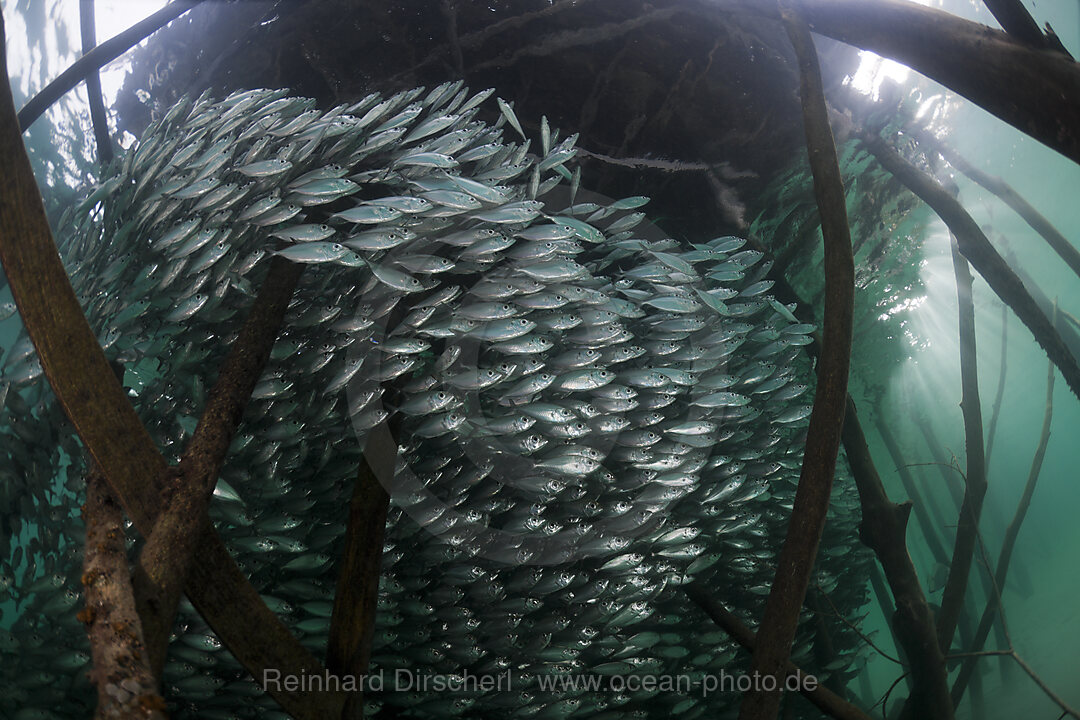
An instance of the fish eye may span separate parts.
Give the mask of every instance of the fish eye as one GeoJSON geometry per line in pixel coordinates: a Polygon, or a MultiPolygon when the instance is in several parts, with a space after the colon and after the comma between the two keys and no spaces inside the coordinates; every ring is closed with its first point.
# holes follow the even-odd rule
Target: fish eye
{"type": "Polygon", "coordinates": [[[325,224],[322,224],[318,226],[321,231],[325,231],[329,229],[329,227],[325,224]]]}

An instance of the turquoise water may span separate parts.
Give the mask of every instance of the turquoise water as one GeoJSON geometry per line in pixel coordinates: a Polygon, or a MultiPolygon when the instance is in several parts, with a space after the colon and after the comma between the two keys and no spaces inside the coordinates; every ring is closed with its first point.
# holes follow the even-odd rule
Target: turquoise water
{"type": "MultiPolygon", "coordinates": [[[[854,339],[852,388],[877,466],[893,501],[906,498],[886,448],[872,428],[875,416],[884,418],[945,523],[946,548],[951,549],[949,525],[956,512],[939,474],[921,433],[913,423],[924,422],[947,458],[954,455],[961,471],[965,461],[960,399],[956,296],[947,230],[926,208],[918,206],[899,225],[894,242],[912,252],[910,267],[896,277],[915,277],[919,281],[894,294],[885,279],[866,283],[858,300],[863,317],[890,314],[871,328],[864,324],[854,339]],[[885,349],[871,341],[882,332],[896,339],[885,349]]],[[[1077,459],[1070,433],[1080,420],[1076,398],[1058,375],[1055,386],[1053,427],[1037,490],[1013,556],[1013,576],[1020,565],[1030,583],[1007,583],[1003,596],[1015,649],[1066,702],[1080,706],[1080,690],[1074,682],[1080,619],[1075,610],[1080,578],[1075,566],[1080,530],[1075,520],[1079,495],[1073,478],[1077,459]]],[[[853,85],[872,94],[883,72],[900,82],[905,95],[914,91],[927,99],[926,117],[939,113],[935,126],[966,159],[985,171],[1002,177],[1069,238],[1080,232],[1074,191],[1080,184],[1079,167],[932,82],[887,65],[875,74],[872,59],[863,57],[863,72],[852,66],[853,85]]],[[[1000,539],[1027,477],[1043,414],[1047,360],[1024,326],[1009,314],[1006,381],[989,472],[989,487],[981,530],[990,557],[996,560],[1000,539]]],[[[33,3],[3,0],[16,106],[74,59],[78,45],[77,2],[33,3]],[[16,32],[12,17],[24,18],[24,32],[16,32]]],[[[78,190],[97,179],[84,91],[80,86],[26,136],[53,221],[78,190]]],[[[1002,250],[1066,311],[1080,315],[1076,278],[1020,218],[989,193],[957,174],[961,202],[1002,250]]],[[[987,718],[1056,717],[1057,709],[1018,667],[999,676],[997,659],[985,659],[983,681],[987,718]]],[[[984,424],[987,428],[1001,369],[1001,303],[976,275],[975,296],[979,374],[984,424]]],[[[1040,21],[1050,21],[1068,49],[1080,52],[1080,6],[1063,1],[1028,5],[1040,21]]],[[[898,676],[895,665],[871,653],[865,679],[875,701],[898,676]]],[[[860,628],[888,653],[896,652],[877,603],[872,600],[859,611],[870,613],[860,628]]],[[[109,22],[99,21],[99,40],[135,21],[133,7],[148,14],[156,5],[116,2],[109,22]]],[[[909,549],[921,577],[929,581],[935,565],[913,518],[908,528],[909,549]]],[[[820,301],[820,261],[808,263],[792,283],[820,301]]],[[[990,24],[992,19],[979,2],[945,2],[944,10],[990,24]]],[[[17,316],[0,324],[0,346],[12,348],[19,328],[17,316]]],[[[855,678],[847,685],[863,707],[870,706],[863,682],[855,678]]],[[[10,628],[18,614],[10,600],[3,607],[3,624],[10,628]]],[[[967,700],[959,707],[959,717],[977,717],[967,700]]],[[[117,64],[105,94],[118,91],[117,64]]],[[[15,568],[18,581],[26,584],[25,561],[15,568]]],[[[5,670],[13,672],[14,655],[4,655],[5,670]]],[[[902,685],[890,701],[890,712],[903,694],[902,685]]],[[[109,3],[101,2],[103,17],[108,17],[109,3]]],[[[12,545],[27,544],[27,532],[12,545]]],[[[849,160],[848,171],[864,168],[849,160]]],[[[0,301],[10,300],[6,287],[0,301]]]]}

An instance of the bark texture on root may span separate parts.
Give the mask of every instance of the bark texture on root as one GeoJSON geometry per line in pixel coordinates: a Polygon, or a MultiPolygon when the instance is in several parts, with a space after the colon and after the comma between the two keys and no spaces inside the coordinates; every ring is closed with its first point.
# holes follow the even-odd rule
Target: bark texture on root
{"type": "Polygon", "coordinates": [[[164,701],[158,693],[158,683],[150,669],[140,619],[136,609],[125,542],[122,510],[113,497],[104,478],[95,467],[86,476],[86,503],[83,508],[86,535],[83,581],[87,606],[78,616],[85,623],[92,650],[93,665],[89,675],[98,688],[98,703],[94,718],[101,720],[118,720],[130,718],[161,720],[166,718],[164,701]]]}
{"type": "MultiPolygon", "coordinates": [[[[41,197],[23,143],[21,130],[13,104],[4,53],[0,50],[0,168],[0,259],[18,309],[46,376],[61,405],[127,515],[142,535],[149,536],[162,505],[157,483],[167,466],[113,373],[75,295],[53,239],[41,197]]],[[[196,608],[235,656],[254,677],[261,679],[265,669],[279,669],[284,674],[322,674],[325,670],[276,617],[237,566],[220,538],[207,521],[201,528],[195,552],[200,561],[194,565],[185,590],[196,608]]],[[[340,693],[316,693],[270,687],[270,694],[293,716],[314,720],[338,714],[344,699],[340,693]]],[[[0,39],[4,34],[0,15],[0,39]]]]}
{"type": "Polygon", "coordinates": [[[168,638],[171,631],[182,589],[190,573],[200,529],[229,446],[253,391],[264,369],[284,319],[285,313],[304,266],[276,256],[272,260],[252,308],[239,335],[227,356],[191,439],[177,467],[166,472],[166,507],[157,519],[140,555],[135,574],[136,597],[143,620],[152,670],[159,675],[164,665],[168,638]]]}

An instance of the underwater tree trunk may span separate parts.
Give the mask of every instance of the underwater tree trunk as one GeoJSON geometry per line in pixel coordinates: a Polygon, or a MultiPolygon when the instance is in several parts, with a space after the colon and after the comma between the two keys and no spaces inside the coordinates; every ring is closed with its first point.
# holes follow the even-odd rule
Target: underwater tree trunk
{"type": "Polygon", "coordinates": [[[167,645],[181,593],[194,559],[194,547],[226,454],[253,391],[266,365],[297,283],[305,266],[276,256],[271,259],[269,269],[246,321],[223,364],[192,437],[176,469],[170,468],[165,477],[166,506],[157,519],[140,555],[135,572],[135,586],[152,668],[158,676],[164,665],[167,645]]]}
{"type": "MultiPolygon", "coordinates": [[[[911,716],[920,720],[949,720],[955,716],[949,692],[944,657],[938,645],[934,613],[927,602],[906,545],[906,528],[911,508],[911,503],[897,504],[890,501],[871,460],[865,437],[858,422],[844,422],[844,446],[859,492],[862,516],[859,528],[860,540],[875,552],[894,596],[895,611],[890,621],[909,662],[912,691],[907,703],[913,712],[911,716]]],[[[845,418],[857,418],[856,408],[849,396],[845,418]]]]}
{"type": "MultiPolygon", "coordinates": [[[[708,590],[696,584],[690,584],[685,587],[686,594],[694,602],[722,629],[744,648],[753,653],[757,643],[753,630],[747,626],[735,615],[722,606],[708,590]]],[[[800,683],[800,693],[824,713],[839,720],[870,720],[870,716],[834,692],[820,685],[815,685],[812,690],[806,683],[800,683]]],[[[810,676],[789,660],[785,664],[785,676],[796,675],[803,679],[810,676]]]]}
{"type": "Polygon", "coordinates": [[[89,676],[98,687],[98,703],[95,718],[102,720],[133,718],[165,719],[165,702],[158,693],[156,679],[150,668],[141,623],[136,608],[124,538],[123,513],[98,469],[92,466],[86,477],[86,502],[83,508],[83,516],[86,527],[83,582],[87,608],[78,617],[86,624],[92,650],[93,666],[89,676]]]}
{"type": "MultiPolygon", "coordinates": [[[[23,143],[21,131],[12,100],[3,45],[3,20],[0,14],[0,169],[0,258],[18,309],[46,376],[60,404],[132,522],[144,536],[150,533],[161,506],[157,482],[167,467],[109,365],[73,291],[51,233],[43,204],[23,143]]],[[[320,674],[324,668],[295,638],[268,607],[242,573],[207,519],[202,526],[196,552],[200,562],[195,564],[185,590],[197,610],[246,669],[259,681],[267,669],[281,670],[282,674],[320,674]]],[[[338,714],[343,700],[340,694],[290,691],[281,686],[267,690],[290,714],[314,720],[338,714]]]]}
{"type": "Polygon", "coordinates": [[[76,61],[28,101],[18,112],[18,125],[24,131],[54,103],[85,79],[89,72],[94,72],[118,57],[154,32],[186,12],[203,0],[175,0],[163,8],[86,53],[76,61]]]}
{"type": "MultiPolygon", "coordinates": [[[[1049,440],[1051,422],[1054,379],[1054,369],[1052,363],[1048,369],[1047,389],[1044,416],[1040,438],[1023,492],[1014,515],[1006,530],[994,575],[994,581],[998,589],[1004,588],[1013,550],[1022,524],[1034,493],[1049,440]]],[[[998,608],[999,600],[995,592],[989,599],[969,650],[973,652],[981,651],[994,623],[994,616],[998,608]]],[[[972,656],[965,659],[952,689],[953,702],[958,704],[964,693],[968,682],[973,676],[978,657],[972,656]]]]}
{"type": "MultiPolygon", "coordinates": [[[[99,163],[103,166],[108,164],[113,159],[113,151],[108,129],[108,122],[104,106],[99,72],[95,70],[88,73],[85,79],[91,118],[96,144],[99,163]]],[[[89,53],[96,44],[94,0],[80,0],[80,27],[83,55],[89,53]]]]}
{"type": "Polygon", "coordinates": [[[739,720],[770,720],[776,717],[783,694],[783,681],[801,610],[826,519],[843,425],[851,346],[854,288],[854,264],[844,191],[824,97],[817,55],[807,26],[793,12],[783,10],[785,26],[800,62],[800,85],[807,144],[824,241],[826,284],[822,350],[818,365],[817,388],[807,434],[801,475],[796,492],[788,533],[777,558],[777,568],[760,627],[751,668],[762,677],[776,680],[774,690],[761,686],[746,691],[740,709],[739,720]]]}
{"type": "Polygon", "coordinates": [[[956,237],[959,251],[975,268],[1002,301],[1006,303],[1028,328],[1061,372],[1074,394],[1080,399],[1080,366],[1060,335],[1015,272],[1000,255],[975,221],[952,195],[935,180],[914,166],[877,136],[864,131],[858,131],[858,135],[865,146],[883,167],[934,210],[956,237]]]}
{"type": "Polygon", "coordinates": [[[964,422],[966,456],[965,493],[959,516],[955,543],[947,581],[944,589],[938,621],[939,645],[944,653],[948,653],[959,616],[962,611],[977,539],[979,519],[987,487],[984,452],[984,440],[977,372],[975,325],[975,313],[972,296],[972,278],[967,261],[961,255],[955,238],[951,244],[957,285],[959,317],[959,339],[962,395],[961,406],[964,422]]]}
{"type": "MultiPolygon", "coordinates": [[[[342,560],[331,619],[326,664],[331,673],[358,677],[367,673],[373,643],[384,536],[390,496],[382,483],[394,476],[398,445],[385,421],[371,430],[355,484],[350,506],[342,560]]],[[[357,692],[349,698],[341,716],[346,719],[358,719],[363,717],[362,692],[357,692]]]]}

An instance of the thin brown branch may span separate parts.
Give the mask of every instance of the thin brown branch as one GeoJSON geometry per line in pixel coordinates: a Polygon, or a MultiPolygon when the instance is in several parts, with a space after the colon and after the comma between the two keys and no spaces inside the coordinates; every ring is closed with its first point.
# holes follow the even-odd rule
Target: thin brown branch
{"type": "MultiPolygon", "coordinates": [[[[832,691],[819,685],[813,677],[788,660],[785,664],[783,677],[796,676],[800,679],[799,685],[801,694],[823,712],[839,720],[869,720],[870,716],[832,691]]],[[[708,590],[696,584],[689,584],[684,589],[688,597],[696,604],[722,629],[744,648],[753,653],[757,644],[754,632],[736,616],[721,605],[708,590]]]]}
{"type": "Polygon", "coordinates": [[[83,581],[87,606],[78,616],[85,623],[92,650],[93,666],[89,676],[98,688],[98,702],[95,718],[102,720],[119,720],[128,718],[165,719],[165,703],[157,691],[157,682],[149,666],[141,625],[136,609],[124,539],[123,512],[112,495],[102,474],[93,465],[86,478],[86,503],[83,507],[83,517],[86,528],[83,581]]]}
{"type": "Polygon", "coordinates": [[[200,530],[227,451],[247,404],[268,360],[296,285],[304,266],[275,256],[239,336],[230,350],[189,443],[176,470],[168,473],[171,483],[166,485],[166,507],[158,517],[141,553],[135,575],[136,596],[140,606],[152,668],[158,673],[164,664],[166,647],[182,589],[187,580],[200,530]]]}
{"type": "MultiPolygon", "coordinates": [[[[893,605],[876,565],[871,575],[871,582],[901,657],[907,662],[915,662],[917,673],[905,673],[903,677],[913,686],[913,697],[919,698],[920,708],[950,707],[944,661],[936,646],[936,632],[933,613],[927,602],[906,546],[906,527],[910,506],[892,503],[886,493],[866,442],[865,435],[852,398],[848,394],[842,436],[845,453],[859,493],[863,519],[859,527],[860,541],[875,552],[898,604],[893,605]]],[[[783,265],[778,262],[766,276],[775,281],[774,292],[781,302],[796,303],[795,313],[803,322],[814,322],[810,307],[789,284],[783,274],[783,265]]],[[[815,341],[804,347],[812,357],[819,358],[820,341],[815,332],[815,341]]],[[[767,254],[767,249],[751,240],[751,245],[767,254]]]]}
{"type": "MultiPolygon", "coordinates": [[[[996,603],[997,611],[1000,616],[1000,626],[1003,630],[1009,650],[1009,654],[1012,658],[1029,676],[1051,701],[1058,705],[1067,715],[1071,715],[1080,720],[1080,714],[1068,705],[1060,696],[1053,692],[1035,671],[1016,652],[1007,624],[1004,607],[1001,596],[1001,588],[997,583],[995,578],[993,585],[993,598],[996,603]]],[[[989,561],[985,547],[980,537],[980,547],[983,562],[989,567],[989,561]]]]}
{"type": "MultiPolygon", "coordinates": [[[[753,670],[763,676],[781,677],[786,667],[826,518],[844,421],[851,347],[854,287],[854,264],[844,190],[828,115],[816,52],[809,30],[801,18],[786,9],[781,14],[800,65],[800,91],[810,164],[823,231],[826,279],[822,349],[817,372],[817,389],[809,424],[800,479],[796,492],[788,532],[779,554],[774,580],[766,605],[752,661],[753,670]]],[[[740,720],[772,720],[778,712],[783,689],[770,692],[763,688],[752,688],[744,694],[739,714],[740,720]]]]}
{"type": "Polygon", "coordinates": [[[898,665],[903,665],[900,660],[887,653],[879,647],[853,623],[837,608],[827,593],[817,585],[815,583],[815,588],[827,602],[832,610],[834,616],[854,632],[873,649],[886,659],[898,665]]]}
{"type": "Polygon", "coordinates": [[[898,684],[910,675],[910,671],[905,671],[891,683],[889,687],[883,695],[878,704],[882,705],[882,715],[887,718],[888,716],[887,705],[892,692],[898,684]]]}

